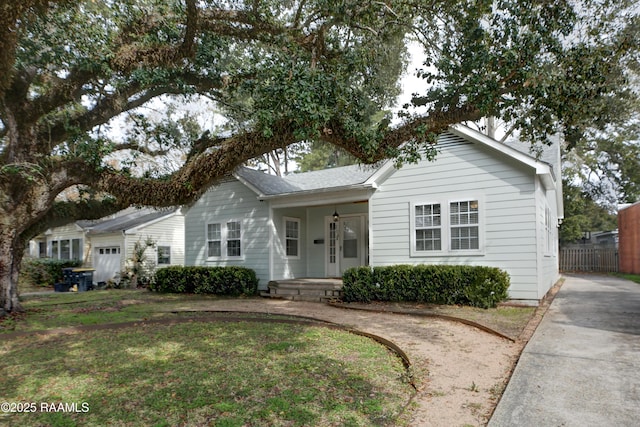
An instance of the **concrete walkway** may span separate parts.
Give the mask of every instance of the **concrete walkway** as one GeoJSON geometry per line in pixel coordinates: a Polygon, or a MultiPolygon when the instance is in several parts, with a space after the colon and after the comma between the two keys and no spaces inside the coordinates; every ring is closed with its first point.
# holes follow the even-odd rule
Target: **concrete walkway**
{"type": "Polygon", "coordinates": [[[607,276],[586,276],[567,276],[566,280],[535,333],[524,350],[507,387],[488,425],[493,426],[536,426],[578,426],[582,427],[597,426],[640,426],[640,284],[607,276]]]}

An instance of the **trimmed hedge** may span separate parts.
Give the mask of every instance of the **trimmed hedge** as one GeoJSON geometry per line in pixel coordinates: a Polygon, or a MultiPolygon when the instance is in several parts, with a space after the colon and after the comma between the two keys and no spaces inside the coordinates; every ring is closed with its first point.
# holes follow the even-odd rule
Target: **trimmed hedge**
{"type": "Polygon", "coordinates": [[[34,286],[54,286],[55,283],[63,281],[63,268],[78,267],[82,265],[82,261],[70,260],[65,260],[30,258],[24,258],[20,272],[24,281],[34,286]]]}
{"type": "Polygon", "coordinates": [[[248,268],[231,266],[227,267],[205,267],[191,266],[185,267],[173,266],[159,269],[155,272],[155,282],[150,285],[148,289],[160,292],[208,294],[237,296],[242,295],[256,295],[258,290],[258,280],[254,271],[248,268]]]}
{"type": "Polygon", "coordinates": [[[504,271],[494,267],[438,265],[397,265],[381,267],[360,267],[347,270],[343,276],[343,301],[350,302],[389,301],[394,302],[405,301],[449,305],[463,305],[486,308],[495,307],[497,303],[507,299],[510,282],[509,275],[504,271]]]}

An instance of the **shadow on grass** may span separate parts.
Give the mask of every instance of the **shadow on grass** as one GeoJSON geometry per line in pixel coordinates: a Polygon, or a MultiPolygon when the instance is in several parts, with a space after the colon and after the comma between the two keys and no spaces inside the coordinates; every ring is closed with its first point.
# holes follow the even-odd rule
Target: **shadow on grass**
{"type": "Polygon", "coordinates": [[[401,362],[383,347],[363,337],[340,331],[313,326],[251,322],[218,323],[193,322],[170,325],[148,325],[115,330],[103,330],[53,336],[24,336],[0,344],[0,356],[4,362],[0,372],[0,387],[7,402],[74,403],[81,409],[88,405],[89,412],[18,414],[0,414],[0,419],[17,426],[45,425],[60,426],[122,424],[145,425],[207,425],[222,426],[269,425],[399,425],[402,411],[412,395],[412,389],[400,380],[404,372],[401,362]]]}

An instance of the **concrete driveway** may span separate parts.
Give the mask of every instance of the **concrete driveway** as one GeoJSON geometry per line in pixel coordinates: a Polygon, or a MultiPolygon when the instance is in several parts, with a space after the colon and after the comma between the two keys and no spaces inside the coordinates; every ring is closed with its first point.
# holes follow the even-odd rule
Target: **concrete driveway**
{"type": "Polygon", "coordinates": [[[608,276],[582,275],[567,275],[566,280],[535,333],[524,350],[507,387],[488,425],[493,426],[581,426],[640,426],[640,284],[608,276]]]}

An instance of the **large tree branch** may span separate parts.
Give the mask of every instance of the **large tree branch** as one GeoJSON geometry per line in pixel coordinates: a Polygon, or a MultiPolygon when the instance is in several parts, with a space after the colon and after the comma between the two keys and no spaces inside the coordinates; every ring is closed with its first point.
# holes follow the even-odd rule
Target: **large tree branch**
{"type": "Polygon", "coordinates": [[[222,143],[217,139],[199,141],[196,145],[209,148],[204,150],[201,154],[192,158],[180,169],[165,180],[138,178],[124,176],[114,171],[105,171],[97,184],[98,188],[116,196],[125,204],[132,204],[162,206],[169,206],[190,203],[205,191],[209,186],[235,169],[248,159],[254,158],[277,148],[297,142],[293,127],[287,121],[277,124],[277,130],[274,137],[265,136],[261,131],[238,134],[227,139],[222,143]]]}
{"type": "Polygon", "coordinates": [[[415,118],[385,133],[376,146],[370,149],[365,148],[359,141],[348,134],[339,121],[333,121],[325,128],[321,138],[327,142],[340,147],[355,157],[366,163],[374,163],[389,157],[390,153],[407,142],[414,140],[420,135],[439,134],[447,130],[451,125],[465,121],[475,121],[480,119],[484,116],[480,110],[471,105],[466,105],[451,109],[446,111],[434,112],[428,115],[415,118]]]}

